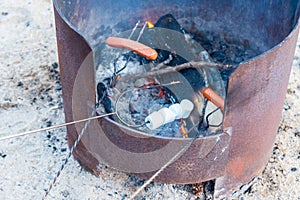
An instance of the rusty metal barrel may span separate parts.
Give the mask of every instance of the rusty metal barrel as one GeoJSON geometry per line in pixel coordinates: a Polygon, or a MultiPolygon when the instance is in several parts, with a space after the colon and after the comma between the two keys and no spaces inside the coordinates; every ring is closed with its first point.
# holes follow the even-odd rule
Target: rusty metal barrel
{"type": "MultiPolygon", "coordinates": [[[[235,189],[248,182],[262,172],[271,154],[280,120],[299,30],[299,2],[295,0],[281,1],[245,1],[237,0],[221,1],[213,0],[209,1],[169,0],[149,1],[127,0],[115,1],[83,0],[73,1],[53,0],[54,6],[57,36],[58,53],[63,94],[65,117],[67,122],[90,117],[92,110],[92,105],[96,105],[96,91],[95,70],[100,58],[101,51],[98,47],[105,42],[105,39],[115,32],[130,30],[138,20],[157,21],[160,16],[170,13],[181,22],[183,27],[190,32],[196,31],[207,31],[215,33],[224,38],[233,38],[237,41],[244,43],[260,50],[259,55],[240,63],[237,68],[229,77],[227,83],[223,124],[221,133],[210,136],[198,138],[183,155],[166,168],[154,181],[166,183],[197,183],[215,179],[215,199],[227,196],[235,189]]],[[[188,142],[191,138],[172,138],[156,136],[152,136],[125,126],[107,117],[103,119],[92,121],[73,155],[85,169],[95,174],[100,174],[99,164],[103,163],[122,171],[147,179],[163,166],[177,152],[188,142]]],[[[85,124],[67,126],[68,142],[71,147],[85,124]]]]}

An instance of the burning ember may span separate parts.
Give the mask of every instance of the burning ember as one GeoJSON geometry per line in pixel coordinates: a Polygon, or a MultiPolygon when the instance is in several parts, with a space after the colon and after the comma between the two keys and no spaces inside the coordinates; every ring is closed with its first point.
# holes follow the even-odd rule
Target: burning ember
{"type": "Polygon", "coordinates": [[[113,119],[128,126],[150,134],[171,137],[191,137],[190,128],[196,125],[202,130],[204,135],[211,134],[221,127],[224,109],[225,87],[227,78],[235,67],[227,65],[222,67],[212,61],[228,64],[236,64],[254,55],[254,51],[244,51],[237,45],[229,45],[219,40],[212,39],[215,43],[210,42],[206,37],[201,37],[197,34],[193,35],[184,30],[173,16],[169,14],[162,17],[154,24],[147,22],[140,28],[139,23],[129,32],[125,32],[116,37],[110,37],[106,40],[106,44],[102,51],[102,59],[97,71],[98,113],[104,113],[116,112],[118,114],[113,119]],[[203,49],[202,44],[207,50],[203,49]]]}

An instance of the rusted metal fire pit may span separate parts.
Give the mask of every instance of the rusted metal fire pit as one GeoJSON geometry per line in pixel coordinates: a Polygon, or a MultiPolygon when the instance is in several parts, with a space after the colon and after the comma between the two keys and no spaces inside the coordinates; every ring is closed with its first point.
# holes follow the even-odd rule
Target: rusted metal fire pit
{"type": "MultiPolygon", "coordinates": [[[[96,91],[95,70],[101,57],[101,47],[108,36],[131,29],[138,20],[155,22],[163,15],[170,13],[180,22],[183,27],[191,33],[206,32],[215,33],[226,40],[233,39],[238,42],[259,49],[259,55],[239,64],[237,68],[230,76],[227,82],[225,107],[222,132],[215,135],[198,138],[183,155],[164,170],[155,180],[164,183],[197,183],[215,179],[215,190],[214,195],[216,199],[227,196],[235,189],[249,182],[263,170],[271,154],[280,118],[290,72],[299,29],[299,1],[290,0],[284,2],[278,1],[198,1],[165,0],[148,2],[135,0],[131,1],[72,1],[54,0],[55,15],[59,58],[66,122],[90,117],[92,110],[91,105],[96,105],[96,91]],[[117,33],[110,32],[112,26],[117,33]]],[[[84,168],[96,174],[100,174],[99,163],[104,163],[125,172],[131,173],[143,178],[148,178],[158,170],[190,140],[186,138],[172,138],[156,136],[151,136],[123,125],[109,118],[104,118],[97,121],[92,121],[75,152],[74,156],[84,168]]],[[[72,146],[84,124],[68,126],[68,145],[72,146]]]]}

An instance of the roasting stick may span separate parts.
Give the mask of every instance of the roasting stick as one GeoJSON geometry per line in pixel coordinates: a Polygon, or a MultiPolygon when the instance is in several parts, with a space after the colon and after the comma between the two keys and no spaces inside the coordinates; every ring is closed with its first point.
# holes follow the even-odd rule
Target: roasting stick
{"type": "MultiPolygon", "coordinates": [[[[151,178],[146,181],[129,199],[130,200],[134,200],[134,198],[152,182],[161,172],[176,160],[186,151],[199,136],[200,135],[200,131],[198,131],[196,135],[182,148],[164,165],[154,174],[153,174],[151,178]]],[[[197,124],[193,126],[187,133],[188,134],[198,126],[198,124],[197,124]]]]}
{"type": "Polygon", "coordinates": [[[136,30],[140,22],[140,19],[136,24],[134,28],[132,30],[128,38],[128,39],[132,39],[131,38],[136,30]]]}
{"type": "Polygon", "coordinates": [[[88,121],[91,120],[97,119],[108,116],[116,114],[115,113],[114,111],[113,113],[109,113],[97,116],[95,116],[88,118],[74,121],[65,123],[52,126],[39,129],[23,132],[24,133],[20,133],[13,135],[5,136],[0,138],[0,141],[2,141],[15,138],[18,137],[24,136],[40,132],[54,129],[58,128],[75,124],[88,121]]]}
{"type": "MultiPolygon", "coordinates": [[[[81,131],[74,143],[70,150],[68,155],[62,164],[59,170],[53,180],[46,192],[43,198],[43,200],[47,198],[47,197],[57,180],[64,168],[68,162],[68,161],[72,155],[75,149],[79,143],[82,137],[86,131],[88,127],[91,122],[91,119],[89,119],[84,125],[84,126],[81,131]]],[[[96,113],[96,109],[97,108],[93,109],[91,116],[95,115],[96,113]]]]}
{"type": "Polygon", "coordinates": [[[140,39],[142,35],[143,34],[147,24],[147,22],[145,22],[142,28],[136,41],[139,42],[140,39]]]}

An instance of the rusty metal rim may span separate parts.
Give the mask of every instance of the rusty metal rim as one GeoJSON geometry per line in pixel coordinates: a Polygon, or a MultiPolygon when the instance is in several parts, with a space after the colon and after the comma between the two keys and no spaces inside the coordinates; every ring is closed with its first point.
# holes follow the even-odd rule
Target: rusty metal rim
{"type": "MultiPolygon", "coordinates": [[[[285,38],[279,43],[275,45],[271,48],[264,52],[258,55],[240,63],[239,65],[241,65],[252,61],[266,54],[267,54],[280,46],[284,43],[291,37],[292,33],[296,31],[296,27],[298,26],[299,22],[299,16],[297,21],[298,22],[293,25],[293,28],[285,38]]],[[[92,49],[93,49],[89,42],[86,40],[83,33],[76,28],[62,13],[58,5],[56,0],[53,0],[54,7],[57,11],[61,18],[67,23],[70,28],[76,32],[81,36],[82,36],[91,48],[92,49]]]]}
{"type": "Polygon", "coordinates": [[[58,4],[56,0],[53,0],[53,2],[54,8],[65,23],[75,32],[79,34],[90,47],[93,51],[92,46],[86,39],[85,40],[84,34],[75,27],[65,16],[61,11],[61,9],[60,9],[58,4]]]}

